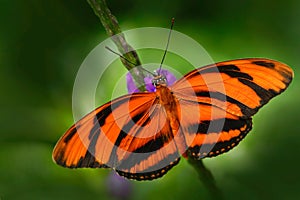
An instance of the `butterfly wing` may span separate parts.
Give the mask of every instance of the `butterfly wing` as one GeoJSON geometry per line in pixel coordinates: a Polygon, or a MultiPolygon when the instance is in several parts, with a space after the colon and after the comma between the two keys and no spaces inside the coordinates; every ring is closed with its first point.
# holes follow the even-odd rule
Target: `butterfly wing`
{"type": "Polygon", "coordinates": [[[121,175],[131,179],[144,180],[149,180],[160,177],[179,162],[180,155],[179,154],[175,142],[166,140],[166,135],[171,134],[171,129],[165,113],[164,109],[158,101],[155,93],[136,93],[123,96],[103,105],[84,117],[71,127],[62,137],[58,142],[53,152],[53,159],[56,163],[65,167],[74,168],[88,167],[95,168],[113,168],[121,175]]]}
{"type": "Polygon", "coordinates": [[[293,72],[287,65],[273,60],[265,59],[254,59],[244,59],[228,61],[206,66],[192,71],[176,82],[171,88],[175,96],[179,99],[181,116],[182,116],[181,125],[190,147],[189,149],[190,155],[198,159],[207,156],[214,156],[227,151],[238,144],[241,139],[251,130],[252,122],[251,117],[264,105],[272,98],[284,91],[287,88],[293,77],[293,72]],[[190,115],[193,110],[200,110],[199,117],[190,115]]]}

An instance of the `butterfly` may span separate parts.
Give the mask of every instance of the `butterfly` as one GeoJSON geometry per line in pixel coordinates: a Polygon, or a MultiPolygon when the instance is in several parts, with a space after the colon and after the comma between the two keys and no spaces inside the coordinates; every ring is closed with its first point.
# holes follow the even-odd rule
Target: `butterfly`
{"type": "Polygon", "coordinates": [[[115,99],[97,108],[75,123],[58,141],[53,152],[53,160],[59,165],[70,168],[112,168],[120,175],[130,179],[141,180],[151,180],[161,177],[180,161],[181,155],[188,155],[194,159],[200,159],[206,157],[213,157],[228,151],[237,145],[245,137],[252,127],[252,116],[271,99],[285,90],[293,79],[293,70],[285,64],[274,60],[259,58],[250,58],[226,61],[201,67],[188,73],[169,87],[165,76],[158,74],[154,77],[152,82],[155,87],[156,92],[139,92],[125,95],[115,99]]]}

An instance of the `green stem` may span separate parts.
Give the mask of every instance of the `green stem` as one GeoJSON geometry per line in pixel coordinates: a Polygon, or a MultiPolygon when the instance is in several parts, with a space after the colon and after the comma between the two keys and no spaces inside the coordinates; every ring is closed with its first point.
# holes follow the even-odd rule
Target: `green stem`
{"type": "Polygon", "coordinates": [[[122,33],[117,20],[116,18],[111,12],[107,6],[105,0],[87,0],[87,1],[90,5],[94,11],[95,13],[99,18],[108,35],[111,36],[113,41],[116,45],[121,54],[128,60],[132,62],[130,63],[125,60],[126,59],[121,58],[121,60],[123,64],[130,72],[131,73],[136,85],[139,89],[141,91],[146,91],[144,84],[144,78],[145,76],[142,70],[141,63],[139,58],[136,52],[126,41],[124,34],[122,33]],[[134,67],[131,63],[136,63],[134,67]]]}
{"type": "Polygon", "coordinates": [[[207,169],[200,158],[200,160],[196,160],[190,156],[188,158],[188,162],[192,165],[197,172],[199,177],[199,178],[205,187],[206,187],[210,194],[212,199],[215,200],[219,200],[223,199],[222,193],[221,192],[217,186],[214,178],[211,172],[208,168],[207,169]]]}

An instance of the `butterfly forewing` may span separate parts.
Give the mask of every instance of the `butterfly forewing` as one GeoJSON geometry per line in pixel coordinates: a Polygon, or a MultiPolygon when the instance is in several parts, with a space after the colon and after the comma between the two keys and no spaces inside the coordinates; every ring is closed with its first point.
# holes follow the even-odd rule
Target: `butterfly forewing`
{"type": "Polygon", "coordinates": [[[213,105],[220,106],[218,102],[226,100],[225,104],[223,104],[225,110],[241,117],[249,117],[255,114],[261,106],[267,103],[270,99],[284,91],[292,79],[293,73],[289,67],[282,63],[267,59],[252,59],[244,59],[222,62],[200,68],[189,73],[181,79],[172,87],[173,89],[179,97],[184,96],[189,97],[190,94],[186,94],[185,87],[181,87],[187,84],[192,86],[198,99],[198,102],[208,103],[212,102],[213,105]],[[225,91],[221,91],[219,89],[225,87],[225,91]],[[213,79],[221,75],[221,78],[213,79]]]}

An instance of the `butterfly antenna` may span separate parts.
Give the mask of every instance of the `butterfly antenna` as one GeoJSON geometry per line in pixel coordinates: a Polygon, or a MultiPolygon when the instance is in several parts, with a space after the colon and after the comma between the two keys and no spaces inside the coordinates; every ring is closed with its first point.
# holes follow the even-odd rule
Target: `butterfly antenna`
{"type": "Polygon", "coordinates": [[[113,53],[117,55],[128,62],[129,63],[135,66],[136,66],[136,63],[134,63],[129,60],[125,57],[119,53],[113,50],[107,46],[105,46],[106,49],[113,53]]]}
{"type": "MultiPolygon", "coordinates": [[[[125,57],[119,53],[113,50],[107,46],[105,46],[106,49],[113,53],[117,55],[128,62],[129,63],[135,66],[136,66],[136,63],[134,63],[129,60],[125,57]]],[[[149,73],[153,76],[155,76],[155,74],[147,70],[142,67],[141,68],[141,69],[149,73]]]]}
{"type": "Polygon", "coordinates": [[[168,49],[170,38],[174,23],[175,19],[173,18],[172,17],[171,25],[168,37],[167,44],[165,49],[164,54],[162,58],[158,73],[159,74],[160,74],[162,66],[163,63],[166,56],[167,51],[168,49]]]}

